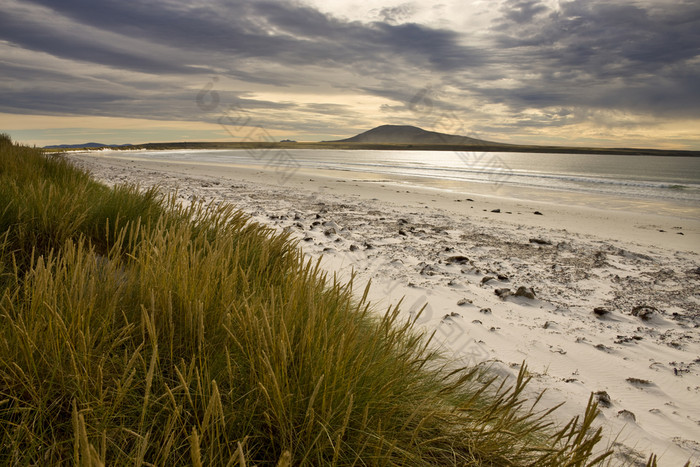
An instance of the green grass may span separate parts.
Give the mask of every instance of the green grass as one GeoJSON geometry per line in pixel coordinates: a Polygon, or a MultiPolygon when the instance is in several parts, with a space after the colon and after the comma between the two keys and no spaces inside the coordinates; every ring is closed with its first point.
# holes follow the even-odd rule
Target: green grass
{"type": "Polygon", "coordinates": [[[556,429],[550,420],[550,411],[541,411],[523,396],[528,379],[525,368],[510,388],[481,368],[455,368],[430,348],[429,339],[402,319],[397,306],[381,313],[347,285],[323,274],[316,263],[306,262],[290,238],[251,221],[229,206],[178,206],[173,199],[131,185],[108,189],[61,159],[44,156],[37,150],[16,145],[0,136],[0,359],[0,464],[161,465],[490,465],[584,466],[601,462],[609,453],[593,458],[602,434],[590,427],[598,411],[592,400],[583,415],[556,429]]]}

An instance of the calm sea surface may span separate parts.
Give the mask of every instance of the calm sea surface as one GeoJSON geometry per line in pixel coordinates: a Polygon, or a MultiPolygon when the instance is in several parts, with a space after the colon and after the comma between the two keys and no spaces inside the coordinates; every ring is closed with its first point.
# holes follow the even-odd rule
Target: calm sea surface
{"type": "Polygon", "coordinates": [[[439,181],[442,186],[458,186],[460,182],[465,182],[583,193],[612,195],[642,200],[665,200],[700,207],[700,158],[684,157],[634,156],[514,153],[452,152],[444,151],[305,150],[275,150],[220,150],[138,151],[139,158],[237,165],[263,165],[276,166],[277,170],[287,170],[291,167],[357,172],[396,177],[409,177],[433,186],[439,181]]]}

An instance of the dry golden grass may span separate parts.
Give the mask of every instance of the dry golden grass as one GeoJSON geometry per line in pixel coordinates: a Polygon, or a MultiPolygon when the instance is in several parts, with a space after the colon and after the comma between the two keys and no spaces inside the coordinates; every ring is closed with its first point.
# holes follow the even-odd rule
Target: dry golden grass
{"type": "Polygon", "coordinates": [[[393,307],[382,314],[351,291],[351,285],[336,282],[304,259],[289,238],[253,222],[229,206],[179,206],[171,199],[131,186],[108,189],[60,159],[42,156],[39,151],[15,145],[0,137],[0,448],[0,464],[161,465],[500,465],[580,466],[600,463],[610,452],[593,457],[601,433],[590,428],[598,410],[591,401],[586,412],[563,428],[553,429],[548,412],[537,411],[522,395],[528,380],[524,369],[513,387],[507,387],[480,368],[453,369],[393,307]]]}

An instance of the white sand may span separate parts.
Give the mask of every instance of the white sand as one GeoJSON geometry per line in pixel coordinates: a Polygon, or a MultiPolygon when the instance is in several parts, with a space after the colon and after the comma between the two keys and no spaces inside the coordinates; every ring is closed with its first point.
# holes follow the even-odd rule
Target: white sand
{"type": "Polygon", "coordinates": [[[436,331],[436,340],[457,363],[488,362],[505,376],[515,375],[524,360],[533,376],[532,392],[547,389],[542,408],[566,402],[556,413],[562,422],[582,412],[590,394],[604,390],[611,400],[597,419],[609,443],[619,448],[614,464],[643,462],[651,451],[659,455],[661,466],[700,465],[700,220],[697,207],[680,207],[672,216],[647,213],[669,212],[668,207],[646,203],[545,191],[536,192],[481,184],[466,185],[457,192],[415,186],[410,180],[389,179],[349,172],[300,170],[291,175],[274,166],[244,167],[146,161],[137,153],[103,152],[68,156],[107,183],[135,182],[145,187],[156,184],[177,192],[185,203],[195,198],[233,203],[260,222],[293,232],[307,256],[323,256],[323,266],[347,279],[354,269],[358,291],[371,279],[371,299],[385,307],[403,298],[402,309],[408,319],[427,303],[417,323],[429,332],[436,331]],[[508,287],[513,293],[521,286],[532,287],[537,297],[498,297],[494,290],[508,287]],[[632,313],[639,305],[652,307],[645,319],[632,313]],[[598,318],[592,311],[603,306],[611,313],[598,318]]]}

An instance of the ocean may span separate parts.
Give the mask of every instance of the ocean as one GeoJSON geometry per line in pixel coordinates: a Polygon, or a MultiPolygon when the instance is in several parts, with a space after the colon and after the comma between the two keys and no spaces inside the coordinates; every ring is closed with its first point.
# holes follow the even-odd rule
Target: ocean
{"type": "Polygon", "coordinates": [[[497,195],[499,190],[508,192],[517,187],[548,192],[550,197],[556,197],[558,193],[589,195],[606,195],[644,202],[666,202],[683,207],[700,208],[700,158],[687,157],[636,156],[486,152],[342,150],[272,149],[268,150],[206,150],[138,151],[138,158],[157,160],[183,161],[206,164],[278,166],[277,170],[316,169],[380,176],[415,184],[458,192],[468,183],[484,184],[481,190],[489,188],[497,195]]]}

